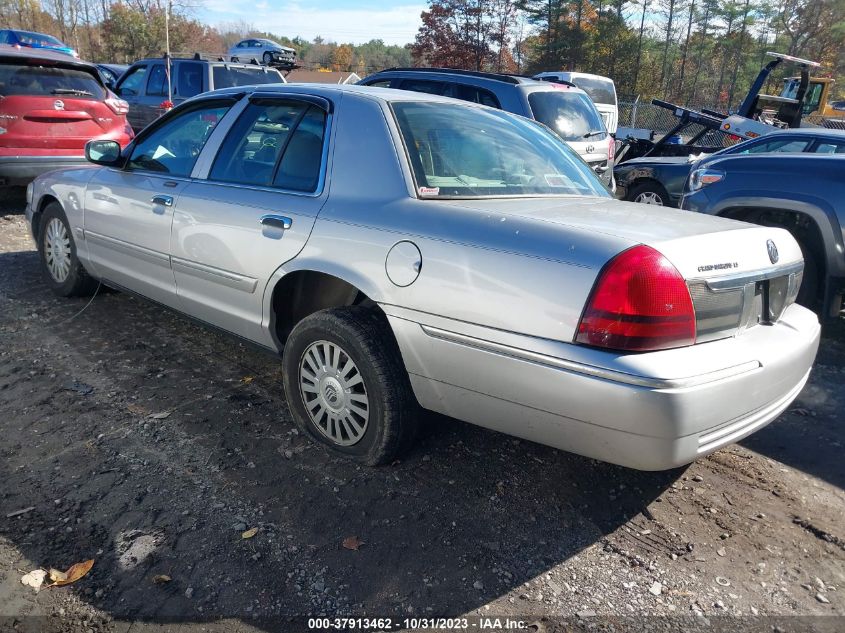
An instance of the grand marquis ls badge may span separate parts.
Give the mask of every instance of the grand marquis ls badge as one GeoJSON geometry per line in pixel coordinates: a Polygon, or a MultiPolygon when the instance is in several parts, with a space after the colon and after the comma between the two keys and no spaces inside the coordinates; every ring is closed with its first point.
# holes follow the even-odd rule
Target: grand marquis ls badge
{"type": "Polygon", "coordinates": [[[779,259],[779,255],[778,250],[773,240],[769,239],[767,242],[767,249],[770,260],[772,264],[777,263],[779,259]]]}

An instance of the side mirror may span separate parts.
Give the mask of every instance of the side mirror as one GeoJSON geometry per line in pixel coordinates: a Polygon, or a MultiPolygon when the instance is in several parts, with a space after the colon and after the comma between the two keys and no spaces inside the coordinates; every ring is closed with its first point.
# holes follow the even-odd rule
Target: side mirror
{"type": "Polygon", "coordinates": [[[119,166],[121,155],[121,149],[119,143],[113,140],[91,140],[86,143],[85,150],[85,155],[87,160],[92,163],[105,166],[119,166]]]}

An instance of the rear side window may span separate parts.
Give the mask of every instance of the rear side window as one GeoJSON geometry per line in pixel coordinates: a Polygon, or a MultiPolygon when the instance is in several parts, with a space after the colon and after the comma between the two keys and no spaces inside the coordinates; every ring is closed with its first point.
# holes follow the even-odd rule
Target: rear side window
{"type": "Polygon", "coordinates": [[[814,150],[816,153],[831,154],[845,154],[845,141],[840,142],[836,141],[820,141],[814,150]]]}
{"type": "Polygon", "coordinates": [[[498,100],[493,93],[485,89],[473,86],[463,85],[458,85],[458,98],[467,101],[499,109],[501,109],[498,100]]]}
{"type": "Polygon", "coordinates": [[[411,91],[444,96],[449,94],[450,88],[449,83],[435,81],[414,79],[404,79],[400,85],[400,89],[411,91]]]}
{"type": "Polygon", "coordinates": [[[310,192],[316,189],[320,171],[326,116],[321,109],[304,102],[275,100],[250,104],[237,121],[221,146],[209,176],[209,180],[264,186],[273,186],[298,191],[310,192]]]}
{"type": "Polygon", "coordinates": [[[204,65],[190,62],[181,62],[177,65],[176,72],[176,94],[186,98],[194,96],[203,92],[203,75],[204,65]]]}
{"type": "Polygon", "coordinates": [[[560,90],[534,91],[528,95],[528,100],[535,119],[546,125],[566,141],[582,141],[589,137],[595,140],[601,140],[605,135],[592,133],[606,130],[595,107],[586,94],[579,91],[560,90]]]}
{"type": "Polygon", "coordinates": [[[16,95],[39,96],[65,96],[83,98],[104,99],[106,95],[105,89],[98,79],[92,74],[81,70],[53,66],[49,67],[30,65],[6,64],[0,64],[0,95],[7,96],[16,95]]]}
{"type": "Polygon", "coordinates": [[[260,67],[253,68],[214,66],[213,73],[214,89],[242,86],[267,84],[284,82],[280,74],[275,71],[266,71],[260,67]]]}
{"type": "Polygon", "coordinates": [[[149,96],[167,96],[167,77],[164,65],[160,64],[157,64],[152,67],[147,84],[146,95],[149,96]]]}
{"type": "Polygon", "coordinates": [[[609,105],[616,105],[616,96],[614,83],[611,80],[594,77],[586,77],[576,76],[572,78],[572,83],[586,92],[594,102],[609,105]]]}
{"type": "Polygon", "coordinates": [[[230,103],[213,102],[199,105],[188,111],[184,111],[165,122],[139,141],[132,152],[127,168],[131,170],[140,170],[185,177],[189,176],[198,157],[206,141],[217,124],[231,107],[230,103]]]}

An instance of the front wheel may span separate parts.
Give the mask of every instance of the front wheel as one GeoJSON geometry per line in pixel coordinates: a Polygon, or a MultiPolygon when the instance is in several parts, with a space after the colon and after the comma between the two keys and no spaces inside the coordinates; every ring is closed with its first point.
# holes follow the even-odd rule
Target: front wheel
{"type": "Polygon", "coordinates": [[[309,436],[338,453],[369,465],[388,463],[410,445],[416,435],[418,408],[399,350],[385,317],[375,310],[358,306],[324,310],[310,315],[297,324],[286,342],[283,356],[285,393],[294,421],[309,436]]]}
{"type": "Polygon", "coordinates": [[[273,57],[272,53],[266,51],[263,55],[263,62],[265,65],[269,65],[273,62],[273,57]]]}
{"type": "Polygon", "coordinates": [[[54,293],[62,297],[83,296],[93,294],[98,282],[89,276],[78,259],[76,247],[66,216],[61,206],[55,201],[46,206],[39,224],[38,249],[45,281],[54,293]]]}
{"type": "Polygon", "coordinates": [[[670,206],[669,198],[665,189],[658,182],[643,182],[633,187],[626,197],[627,200],[644,204],[648,204],[662,206],[670,206]]]}
{"type": "Polygon", "coordinates": [[[236,56],[232,56],[231,58],[231,62],[236,63],[240,62],[239,61],[239,58],[236,56]]]}

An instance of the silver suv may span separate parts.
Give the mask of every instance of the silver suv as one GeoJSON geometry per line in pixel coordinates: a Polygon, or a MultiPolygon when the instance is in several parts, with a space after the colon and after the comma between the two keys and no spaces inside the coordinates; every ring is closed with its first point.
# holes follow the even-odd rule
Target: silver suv
{"type": "Polygon", "coordinates": [[[445,96],[485,105],[537,120],[553,130],[592,167],[606,186],[611,187],[615,144],[608,132],[596,107],[586,92],[572,85],[552,83],[515,75],[436,68],[392,68],[369,76],[361,81],[361,85],[395,88],[445,96]]]}

